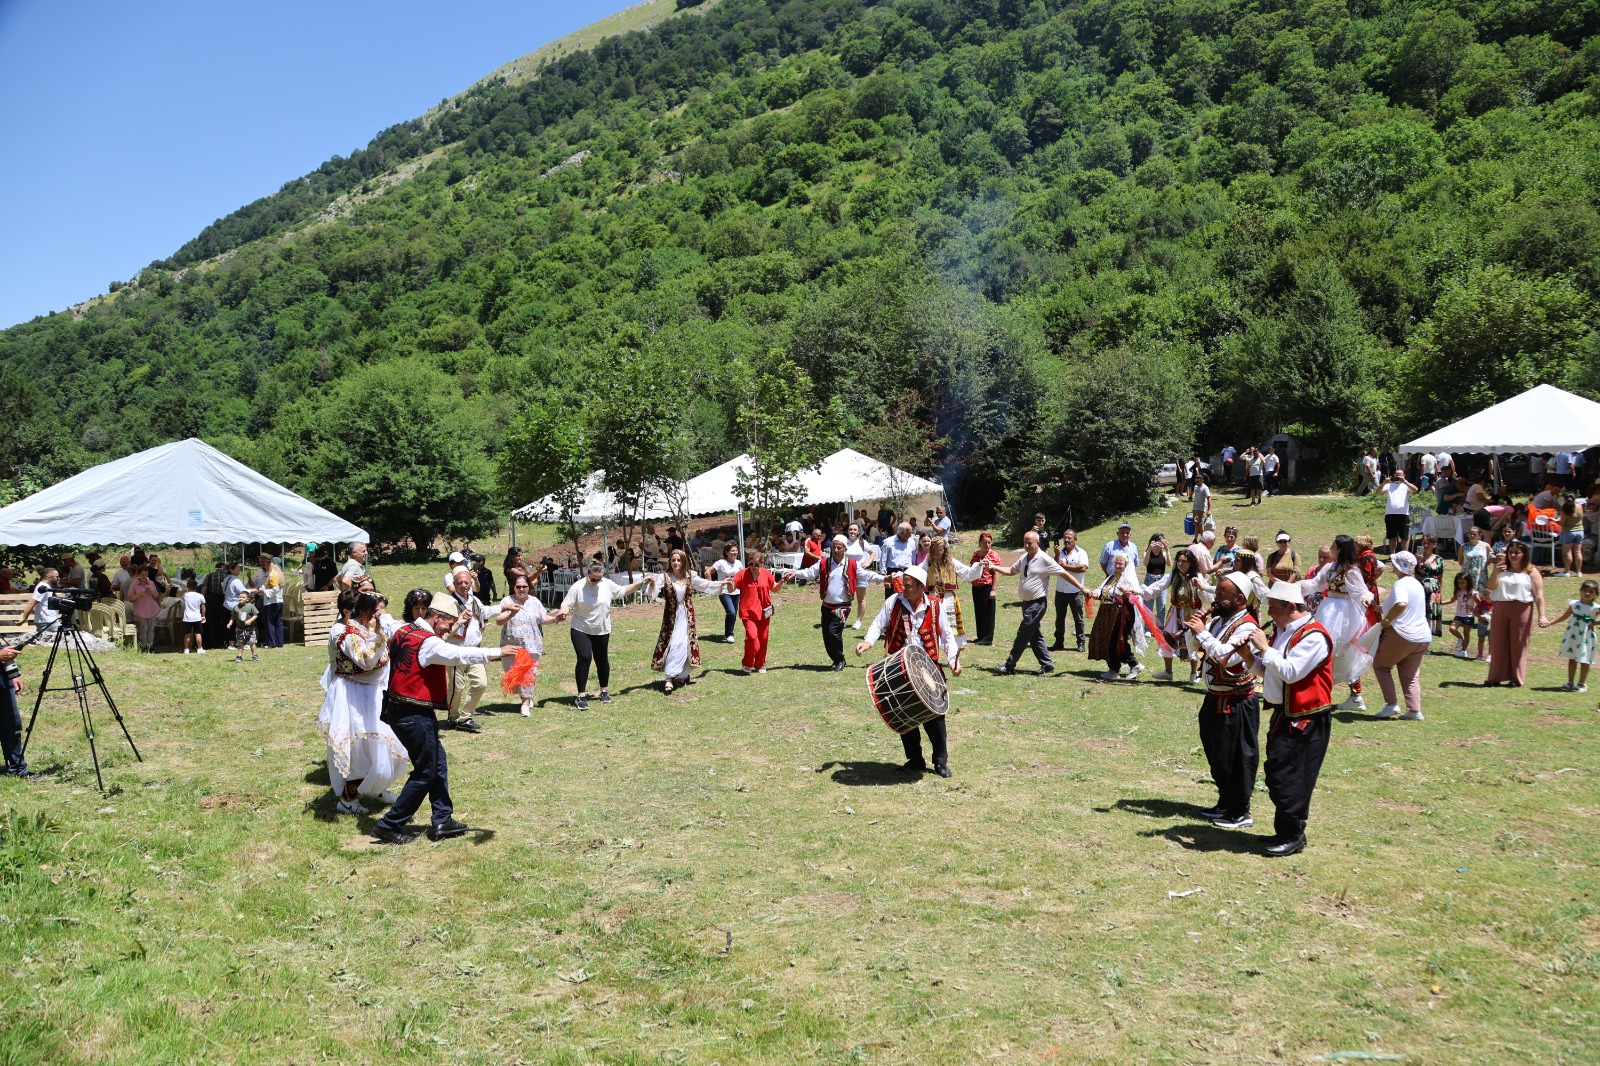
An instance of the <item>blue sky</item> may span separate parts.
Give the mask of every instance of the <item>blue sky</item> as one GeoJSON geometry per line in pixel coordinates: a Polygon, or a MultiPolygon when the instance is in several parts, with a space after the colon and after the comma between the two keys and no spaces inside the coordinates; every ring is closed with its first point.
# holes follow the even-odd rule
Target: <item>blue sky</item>
{"type": "Polygon", "coordinates": [[[47,0],[0,0],[0,211],[0,328],[73,305],[169,254],[213,220],[315,168],[332,154],[348,155],[385,127],[411,118],[510,60],[629,5],[633,0],[416,2],[412,0],[279,0],[271,4],[171,2],[66,4],[47,0]]]}

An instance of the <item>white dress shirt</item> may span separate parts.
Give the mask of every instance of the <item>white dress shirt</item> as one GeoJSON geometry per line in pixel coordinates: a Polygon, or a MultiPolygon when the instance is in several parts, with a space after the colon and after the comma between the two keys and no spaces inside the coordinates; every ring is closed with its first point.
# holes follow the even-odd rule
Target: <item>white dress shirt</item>
{"type": "Polygon", "coordinates": [[[1063,564],[1063,574],[1056,579],[1055,588],[1057,592],[1070,594],[1083,592],[1089,560],[1086,551],[1079,545],[1068,552],[1061,551],[1058,547],[1056,554],[1056,562],[1063,564]],[[1065,568],[1071,566],[1083,566],[1083,570],[1070,571],[1065,568]]]}
{"type": "Polygon", "coordinates": [[[425,623],[413,622],[413,626],[429,634],[418,651],[418,664],[424,667],[436,665],[473,665],[486,663],[499,655],[500,648],[471,647],[450,644],[434,634],[432,628],[425,623]]]}
{"type": "Polygon", "coordinates": [[[1331,654],[1330,642],[1316,637],[1304,639],[1286,653],[1284,651],[1293,635],[1313,618],[1309,613],[1281,628],[1268,649],[1252,656],[1252,668],[1263,678],[1263,695],[1267,703],[1282,705],[1285,701],[1285,686],[1302,680],[1331,654]]]}
{"type": "MultiPolygon", "coordinates": [[[[828,559],[828,585],[823,600],[829,604],[844,605],[851,603],[853,591],[849,583],[849,558],[848,553],[845,559],[836,563],[828,559]]],[[[883,575],[866,569],[862,562],[858,561],[857,566],[858,583],[863,586],[867,583],[884,581],[883,575]]],[[[801,579],[814,579],[820,577],[824,560],[820,560],[811,566],[796,571],[790,576],[801,579]]]]}
{"type": "MultiPolygon", "coordinates": [[[[940,614],[935,623],[935,635],[947,664],[954,665],[966,638],[956,636],[954,599],[949,596],[940,596],[940,614]]],[[[887,597],[883,605],[864,635],[863,640],[869,644],[875,643],[889,625],[895,606],[905,598],[899,594],[894,594],[887,597]]],[[[924,595],[920,605],[913,609],[907,602],[909,630],[906,643],[921,643],[919,632],[932,601],[929,596],[924,595]]]]}

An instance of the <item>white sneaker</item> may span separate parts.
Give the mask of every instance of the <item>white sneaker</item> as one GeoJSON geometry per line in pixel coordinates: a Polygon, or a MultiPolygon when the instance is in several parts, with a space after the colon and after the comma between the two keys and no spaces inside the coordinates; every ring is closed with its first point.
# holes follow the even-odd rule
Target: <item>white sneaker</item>
{"type": "Polygon", "coordinates": [[[1170,681],[1174,679],[1170,669],[1166,669],[1152,674],[1152,679],[1159,680],[1170,681]]]}
{"type": "Polygon", "coordinates": [[[854,621],[852,625],[853,629],[858,630],[858,631],[862,629],[862,624],[859,618],[854,621]]]}
{"type": "Polygon", "coordinates": [[[760,674],[767,674],[767,669],[763,667],[762,668],[758,668],[757,673],[760,674]]]}
{"type": "Polygon", "coordinates": [[[341,813],[357,815],[365,814],[369,813],[368,809],[355,800],[346,801],[341,799],[337,805],[337,810],[341,813]]]}
{"type": "Polygon", "coordinates": [[[1414,721],[1421,721],[1425,719],[1421,711],[1415,711],[1413,712],[1407,712],[1399,716],[1399,720],[1414,721]]]}
{"type": "Polygon", "coordinates": [[[398,801],[398,795],[392,791],[384,791],[379,798],[380,802],[391,805],[398,801]]]}
{"type": "Polygon", "coordinates": [[[746,675],[750,675],[754,672],[751,667],[745,666],[741,668],[743,673],[746,675]]]}
{"type": "Polygon", "coordinates": [[[1120,680],[1122,677],[1120,671],[1112,671],[1108,670],[1100,674],[1100,678],[1103,680],[1120,680]]]}
{"type": "Polygon", "coordinates": [[[1145,669],[1142,664],[1135,663],[1130,669],[1128,675],[1128,680],[1135,680],[1145,669]]]}
{"type": "Polygon", "coordinates": [[[1465,660],[1467,659],[1471,659],[1472,657],[1466,650],[1458,650],[1454,653],[1454,657],[1465,660]]]}
{"type": "Polygon", "coordinates": [[[1358,694],[1352,694],[1347,700],[1338,705],[1337,709],[1342,710],[1353,710],[1362,711],[1366,710],[1366,705],[1363,697],[1358,694]]]}
{"type": "Polygon", "coordinates": [[[531,717],[531,710],[529,705],[527,702],[523,702],[520,709],[521,716],[526,717],[531,717]]]}
{"type": "Polygon", "coordinates": [[[1379,719],[1387,719],[1396,717],[1400,715],[1401,711],[1399,706],[1395,704],[1385,704],[1383,708],[1374,716],[1379,719]]]}
{"type": "Polygon", "coordinates": [[[183,648],[183,655],[187,655],[191,654],[191,649],[187,648],[183,648]]]}
{"type": "Polygon", "coordinates": [[[1587,692],[1587,685],[1581,683],[1574,686],[1574,692],[1583,693],[1587,692]]]}
{"type": "Polygon", "coordinates": [[[202,647],[199,648],[197,653],[201,655],[206,654],[206,650],[202,647]]]}

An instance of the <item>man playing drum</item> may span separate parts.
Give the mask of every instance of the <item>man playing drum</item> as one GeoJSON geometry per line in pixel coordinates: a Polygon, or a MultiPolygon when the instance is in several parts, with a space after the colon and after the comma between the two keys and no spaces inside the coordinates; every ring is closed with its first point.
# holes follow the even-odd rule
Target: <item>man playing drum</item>
{"type": "MultiPolygon", "coordinates": [[[[856,647],[857,657],[863,654],[883,635],[887,654],[895,654],[914,637],[937,664],[942,650],[953,674],[959,676],[961,672],[959,658],[964,639],[956,634],[954,606],[950,598],[926,592],[927,575],[924,568],[912,565],[901,574],[904,591],[890,595],[856,647]]],[[[945,778],[953,776],[948,765],[947,731],[944,718],[941,714],[922,724],[932,747],[935,774],[945,778]]],[[[907,758],[905,770],[921,773],[928,768],[923,756],[919,732],[914,728],[900,735],[907,758]]]]}

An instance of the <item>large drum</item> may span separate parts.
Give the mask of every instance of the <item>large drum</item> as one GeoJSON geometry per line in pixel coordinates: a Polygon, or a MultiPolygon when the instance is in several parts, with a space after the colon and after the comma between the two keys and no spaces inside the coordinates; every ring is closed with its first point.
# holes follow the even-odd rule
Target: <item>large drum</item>
{"type": "Polygon", "coordinates": [[[910,644],[868,667],[866,673],[867,686],[875,707],[888,726],[898,734],[910,733],[923,723],[946,714],[948,707],[948,692],[944,676],[937,665],[920,645],[910,644]]]}

